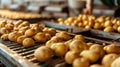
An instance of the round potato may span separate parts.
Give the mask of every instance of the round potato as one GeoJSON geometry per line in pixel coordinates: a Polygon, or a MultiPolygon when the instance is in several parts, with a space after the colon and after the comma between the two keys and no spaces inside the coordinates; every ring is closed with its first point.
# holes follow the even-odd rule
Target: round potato
{"type": "Polygon", "coordinates": [[[46,38],[45,34],[40,32],[41,33],[37,33],[34,37],[34,39],[38,42],[46,42],[47,38],[46,38]]]}
{"type": "Polygon", "coordinates": [[[66,32],[59,32],[61,33],[57,33],[56,36],[57,36],[66,41],[66,40],[70,40],[71,39],[70,35],[66,32]]]}
{"type": "Polygon", "coordinates": [[[34,55],[37,59],[38,60],[41,62],[45,62],[51,59],[53,55],[53,52],[51,48],[50,50],[50,48],[45,46],[41,46],[41,47],[35,50],[34,55]]]}
{"type": "Polygon", "coordinates": [[[12,32],[8,34],[8,39],[11,41],[17,42],[17,38],[22,35],[22,34],[16,31],[12,32]]]}
{"type": "Polygon", "coordinates": [[[103,48],[106,52],[107,53],[115,53],[119,54],[120,53],[119,49],[120,51],[120,47],[114,44],[110,44],[112,45],[108,45],[103,48]]]}
{"type": "Polygon", "coordinates": [[[85,41],[85,40],[84,36],[80,35],[75,35],[74,39],[78,40],[85,41]]]}
{"type": "Polygon", "coordinates": [[[15,27],[18,27],[23,21],[22,20],[18,20],[15,24],[15,27]]]}
{"type": "Polygon", "coordinates": [[[23,46],[25,47],[29,47],[34,46],[35,43],[33,39],[31,38],[25,38],[22,43],[23,46]]]}
{"type": "Polygon", "coordinates": [[[17,39],[17,43],[20,43],[21,44],[26,37],[27,36],[21,35],[23,36],[19,36],[17,39]]]}
{"type": "Polygon", "coordinates": [[[85,50],[81,52],[80,55],[81,56],[89,60],[90,60],[91,63],[98,61],[99,57],[99,52],[98,52],[91,50],[85,50]]]}
{"type": "Polygon", "coordinates": [[[7,34],[11,31],[8,30],[4,27],[0,29],[0,34],[7,34]]]}
{"type": "Polygon", "coordinates": [[[111,64],[111,67],[120,67],[120,57],[116,58],[111,64]]]}
{"type": "Polygon", "coordinates": [[[3,34],[1,37],[2,40],[8,40],[8,34],[3,34]]]}
{"type": "Polygon", "coordinates": [[[112,62],[117,58],[120,56],[116,54],[108,54],[104,56],[102,60],[102,64],[106,67],[110,67],[112,62]]]}
{"type": "Polygon", "coordinates": [[[94,64],[90,65],[90,67],[105,67],[105,66],[98,64],[94,64]]]}
{"type": "Polygon", "coordinates": [[[51,47],[51,48],[55,53],[56,56],[64,56],[68,50],[68,47],[63,43],[54,43],[51,47]]]}
{"type": "Polygon", "coordinates": [[[103,50],[103,46],[98,44],[96,44],[92,45],[89,49],[97,52],[99,52],[100,56],[101,59],[105,54],[105,51],[103,50]]]}
{"type": "Polygon", "coordinates": [[[70,50],[73,50],[77,52],[81,52],[83,50],[88,49],[88,46],[85,44],[87,43],[85,43],[80,40],[73,40],[70,44],[69,46],[70,50]]]}
{"type": "Polygon", "coordinates": [[[76,58],[73,62],[73,67],[89,67],[90,62],[86,59],[84,58],[76,58]]]}
{"type": "Polygon", "coordinates": [[[27,31],[26,29],[25,36],[30,37],[36,34],[36,30],[34,29],[28,29],[27,31]]]}
{"type": "Polygon", "coordinates": [[[75,59],[79,57],[79,53],[78,53],[75,51],[68,51],[65,55],[65,59],[66,63],[71,64],[72,64],[75,59]]]}

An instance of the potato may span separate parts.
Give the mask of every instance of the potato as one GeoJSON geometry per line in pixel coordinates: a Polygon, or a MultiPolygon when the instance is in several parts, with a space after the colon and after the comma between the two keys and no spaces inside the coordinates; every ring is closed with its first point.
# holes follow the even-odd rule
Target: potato
{"type": "Polygon", "coordinates": [[[36,30],[34,29],[28,29],[27,31],[26,29],[25,36],[30,37],[36,34],[36,30]]]}
{"type": "Polygon", "coordinates": [[[68,22],[72,22],[76,19],[74,17],[70,17],[67,19],[68,22]]]}
{"type": "Polygon", "coordinates": [[[105,30],[102,31],[109,32],[113,32],[115,30],[110,26],[109,26],[103,29],[105,30]]]}
{"type": "Polygon", "coordinates": [[[58,33],[55,35],[66,41],[67,40],[69,40],[71,38],[69,34],[66,32],[62,32],[58,33]]]}
{"type": "Polygon", "coordinates": [[[53,53],[52,49],[49,49],[51,48],[44,46],[40,46],[42,47],[37,48],[34,53],[34,55],[37,59],[38,60],[41,62],[45,62],[51,59],[53,55],[53,53]]]}
{"type": "Polygon", "coordinates": [[[94,43],[89,42],[87,43],[86,43],[89,49],[93,44],[94,43]]]}
{"type": "Polygon", "coordinates": [[[84,36],[80,35],[75,35],[74,39],[78,40],[85,41],[85,40],[84,36]]]}
{"type": "Polygon", "coordinates": [[[90,62],[86,59],[84,58],[76,58],[73,62],[73,67],[89,67],[90,62]]]}
{"type": "Polygon", "coordinates": [[[105,67],[105,66],[98,64],[94,64],[90,65],[90,67],[105,67]]]}
{"type": "Polygon", "coordinates": [[[106,67],[111,67],[111,63],[117,58],[120,56],[116,54],[108,54],[104,56],[102,60],[102,64],[106,67]]]}
{"type": "Polygon", "coordinates": [[[11,31],[8,30],[4,27],[0,29],[0,34],[7,34],[11,31]]]}
{"type": "Polygon", "coordinates": [[[21,23],[18,27],[20,29],[22,27],[29,26],[29,22],[25,21],[21,23]]]}
{"type": "Polygon", "coordinates": [[[117,30],[120,34],[120,26],[118,26],[117,30]]]}
{"type": "Polygon", "coordinates": [[[101,24],[99,23],[95,23],[94,28],[95,29],[101,29],[101,24]]]}
{"type": "Polygon", "coordinates": [[[31,28],[28,26],[24,26],[26,27],[22,27],[18,30],[20,31],[24,34],[26,31],[27,30],[31,28]]]}
{"type": "Polygon", "coordinates": [[[52,36],[54,36],[56,34],[56,30],[53,28],[44,28],[43,31],[44,33],[48,33],[52,36]]]}
{"type": "Polygon", "coordinates": [[[78,23],[78,26],[81,27],[83,26],[83,23],[78,23]]]}
{"type": "Polygon", "coordinates": [[[69,46],[70,50],[73,50],[77,52],[81,52],[83,50],[88,49],[87,45],[85,45],[87,44],[79,40],[73,40],[70,44],[69,46]]]}
{"type": "Polygon", "coordinates": [[[46,38],[45,34],[40,32],[41,33],[37,33],[34,37],[34,39],[38,42],[46,42],[47,38],[46,38]]]}
{"type": "Polygon", "coordinates": [[[112,22],[110,21],[105,21],[104,25],[105,27],[112,26],[112,22]]]}
{"type": "Polygon", "coordinates": [[[6,20],[2,21],[0,23],[0,28],[5,27],[6,23],[6,20]]]}
{"type": "Polygon", "coordinates": [[[6,23],[5,28],[9,30],[13,30],[14,26],[13,24],[7,24],[6,23]]]}
{"type": "Polygon", "coordinates": [[[111,64],[111,67],[120,67],[120,57],[116,58],[111,64]]]}
{"type": "Polygon", "coordinates": [[[45,33],[45,36],[48,41],[51,37],[52,36],[48,33],[45,33]]]}
{"type": "Polygon", "coordinates": [[[53,36],[51,39],[51,40],[59,42],[63,42],[63,39],[62,38],[57,36],[53,36]]]}
{"type": "Polygon", "coordinates": [[[68,51],[65,55],[65,59],[66,63],[71,64],[72,64],[75,59],[79,57],[79,53],[78,53],[74,51],[68,51]]]}
{"type": "Polygon", "coordinates": [[[8,34],[3,34],[1,37],[2,40],[8,40],[8,34]]]}
{"type": "Polygon", "coordinates": [[[66,21],[62,18],[58,18],[58,22],[63,22],[66,21]]]}
{"type": "Polygon", "coordinates": [[[114,31],[115,30],[120,30],[118,28],[119,26],[115,24],[113,26],[114,31]]]}
{"type": "Polygon", "coordinates": [[[27,21],[23,21],[22,24],[28,26],[31,24],[27,21]]]}
{"type": "Polygon", "coordinates": [[[33,39],[31,38],[26,38],[22,41],[22,45],[25,47],[29,47],[34,46],[35,43],[33,39]]]}
{"type": "Polygon", "coordinates": [[[81,56],[89,60],[90,60],[91,63],[98,61],[99,57],[99,52],[98,52],[91,50],[85,50],[81,52],[80,55],[81,56]]]}
{"type": "Polygon", "coordinates": [[[47,41],[45,45],[48,47],[51,47],[54,43],[58,43],[58,42],[54,40],[50,40],[48,41],[47,41]]]}
{"type": "Polygon", "coordinates": [[[27,36],[21,35],[23,36],[19,36],[17,39],[17,43],[20,43],[21,44],[26,37],[27,36]]]}
{"type": "Polygon", "coordinates": [[[11,41],[17,42],[17,38],[22,35],[22,34],[16,31],[12,32],[8,34],[8,39],[11,41]]]}
{"type": "Polygon", "coordinates": [[[95,50],[93,51],[99,52],[100,56],[101,59],[105,54],[105,51],[103,50],[103,46],[98,44],[95,44],[93,45],[88,49],[93,50],[95,50]]]}
{"type": "Polygon", "coordinates": [[[18,27],[23,21],[22,20],[18,20],[15,24],[15,27],[18,27]]]}
{"type": "Polygon", "coordinates": [[[33,24],[31,27],[31,29],[35,29],[37,33],[38,32],[42,32],[42,28],[38,25],[40,24],[33,24]]]}
{"type": "Polygon", "coordinates": [[[54,43],[51,47],[51,48],[55,53],[56,56],[64,56],[68,50],[68,47],[63,43],[54,43]]]}
{"type": "Polygon", "coordinates": [[[64,43],[68,46],[67,47],[71,48],[69,47],[70,43],[74,40],[71,39],[67,41],[64,43]]]}
{"type": "Polygon", "coordinates": [[[118,53],[119,54],[120,53],[119,49],[120,51],[120,47],[114,44],[110,44],[112,45],[108,45],[104,47],[104,49],[106,52],[107,53],[118,53]]]}
{"type": "Polygon", "coordinates": [[[91,28],[88,24],[87,26],[86,24],[85,29],[91,29],[91,28]]]}

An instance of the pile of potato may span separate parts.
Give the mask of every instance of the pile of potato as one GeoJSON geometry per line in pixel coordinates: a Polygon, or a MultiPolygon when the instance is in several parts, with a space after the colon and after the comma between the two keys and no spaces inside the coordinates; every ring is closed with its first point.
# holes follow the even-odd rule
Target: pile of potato
{"type": "Polygon", "coordinates": [[[87,29],[93,29],[102,30],[106,32],[119,32],[120,34],[120,20],[118,20],[114,18],[107,17],[103,16],[98,17],[98,18],[92,15],[80,15],[76,17],[69,17],[69,18],[65,20],[66,19],[60,18],[58,20],[59,24],[68,25],[74,26],[83,27],[87,29]]]}
{"type": "Polygon", "coordinates": [[[9,40],[15,42],[16,42],[23,45],[25,47],[29,47],[35,45],[35,42],[38,42],[43,43],[50,39],[50,38],[56,34],[56,30],[53,28],[46,28],[38,24],[30,24],[29,22],[20,20],[15,22],[14,24],[13,21],[9,21],[3,20],[4,21],[0,21],[0,29],[1,39],[4,40],[9,40]]]}
{"type": "Polygon", "coordinates": [[[0,10],[0,16],[7,18],[14,19],[28,19],[37,18],[41,18],[41,15],[37,14],[33,14],[27,13],[18,12],[6,10],[0,10]]]}
{"type": "Polygon", "coordinates": [[[81,35],[77,35],[73,37],[72,37],[68,34],[65,32],[62,32],[58,33],[49,40],[46,42],[45,46],[42,46],[35,50],[34,55],[40,62],[46,62],[52,59],[54,60],[53,58],[54,56],[61,57],[65,57],[63,58],[67,64],[71,64],[74,67],[120,67],[120,63],[119,65],[120,59],[119,61],[120,57],[120,47],[114,44],[106,45],[103,44],[103,45],[91,43],[85,43],[85,38],[81,35]]]}

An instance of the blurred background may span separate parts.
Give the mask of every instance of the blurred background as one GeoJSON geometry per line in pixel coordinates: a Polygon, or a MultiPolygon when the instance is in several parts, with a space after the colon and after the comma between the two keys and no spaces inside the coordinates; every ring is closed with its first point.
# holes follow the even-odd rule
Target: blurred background
{"type": "MultiPolygon", "coordinates": [[[[44,16],[55,17],[61,17],[65,18],[69,16],[75,16],[81,13],[84,13],[85,9],[86,0],[0,0],[0,9],[5,10],[19,11],[24,12],[29,12],[41,14],[44,16]],[[79,8],[79,10],[76,9],[79,8]]],[[[94,5],[93,14],[97,16],[102,15],[113,16],[114,10],[117,9],[113,7],[109,7],[103,4],[103,2],[102,4],[100,0],[94,0],[94,5]]]]}

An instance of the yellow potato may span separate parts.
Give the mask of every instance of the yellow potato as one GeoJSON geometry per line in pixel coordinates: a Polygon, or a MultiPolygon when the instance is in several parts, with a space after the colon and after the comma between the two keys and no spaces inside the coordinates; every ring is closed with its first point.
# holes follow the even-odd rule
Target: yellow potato
{"type": "Polygon", "coordinates": [[[87,59],[92,63],[98,61],[99,57],[99,52],[98,52],[91,50],[85,50],[81,52],[80,55],[81,56],[87,59]]]}
{"type": "Polygon", "coordinates": [[[118,53],[119,54],[120,53],[119,49],[120,51],[120,47],[114,44],[110,44],[112,45],[108,45],[104,47],[104,49],[106,52],[107,53],[118,53]]]}
{"type": "Polygon", "coordinates": [[[86,59],[84,58],[76,58],[73,62],[73,67],[89,67],[90,62],[86,59]]]}
{"type": "Polygon", "coordinates": [[[105,30],[102,31],[109,32],[113,32],[114,31],[113,27],[109,26],[103,29],[105,30]]]}
{"type": "Polygon", "coordinates": [[[44,33],[48,33],[52,36],[54,36],[56,34],[56,30],[53,28],[44,28],[43,31],[44,33]]]}
{"type": "Polygon", "coordinates": [[[4,27],[0,29],[0,34],[7,34],[11,31],[8,30],[4,27]]]}
{"type": "Polygon", "coordinates": [[[23,36],[19,36],[17,39],[17,43],[20,43],[21,44],[26,37],[27,36],[21,35],[23,36]]]}
{"type": "Polygon", "coordinates": [[[86,41],[85,40],[84,36],[80,35],[75,35],[74,39],[82,41],[86,41]]]}
{"type": "Polygon", "coordinates": [[[34,29],[28,29],[27,31],[26,29],[25,36],[30,37],[36,34],[36,30],[34,29]]]}
{"type": "Polygon", "coordinates": [[[24,34],[26,31],[27,30],[31,28],[28,26],[24,26],[26,27],[22,27],[18,30],[20,31],[24,34]]]}
{"type": "Polygon", "coordinates": [[[8,40],[8,34],[3,34],[1,37],[2,40],[8,40]]]}
{"type": "Polygon", "coordinates": [[[70,50],[73,50],[77,52],[81,52],[83,50],[88,49],[88,46],[86,45],[87,44],[79,40],[73,40],[70,44],[69,46],[70,50]]]}
{"type": "Polygon", "coordinates": [[[15,27],[18,27],[23,21],[22,20],[18,20],[15,24],[15,27]]]}
{"type": "Polygon", "coordinates": [[[72,64],[75,59],[79,57],[79,53],[78,53],[74,51],[68,51],[65,56],[65,59],[66,63],[71,64],[72,64]]]}
{"type": "Polygon", "coordinates": [[[71,38],[69,34],[66,32],[59,32],[61,33],[57,33],[56,36],[66,41],[67,40],[69,40],[71,38]]]}
{"type": "Polygon", "coordinates": [[[105,27],[112,26],[112,22],[110,21],[106,21],[104,24],[105,27]]]}
{"type": "Polygon", "coordinates": [[[62,18],[58,18],[58,22],[63,22],[66,21],[62,18]]]}
{"type": "Polygon", "coordinates": [[[4,20],[0,22],[0,28],[5,27],[6,23],[6,20],[4,20]]]}
{"type": "Polygon", "coordinates": [[[100,56],[101,59],[105,54],[105,51],[103,50],[103,46],[98,44],[93,44],[89,49],[94,51],[99,52],[100,56]]]}
{"type": "Polygon", "coordinates": [[[51,48],[44,46],[40,46],[42,47],[37,48],[34,53],[34,55],[37,59],[38,60],[41,62],[45,62],[51,59],[53,55],[53,53],[52,49],[49,49],[51,48]]]}
{"type": "Polygon", "coordinates": [[[22,34],[16,31],[12,32],[8,34],[8,39],[11,41],[17,42],[17,38],[22,35],[22,34]]]}
{"type": "Polygon", "coordinates": [[[38,42],[46,42],[47,38],[46,38],[45,34],[40,32],[41,33],[37,33],[34,37],[34,39],[38,42]]]}
{"type": "Polygon", "coordinates": [[[13,30],[14,26],[13,24],[7,24],[6,23],[5,28],[9,30],[13,30]]]}
{"type": "Polygon", "coordinates": [[[48,41],[51,37],[52,36],[48,33],[45,33],[45,36],[48,41]]]}
{"type": "Polygon", "coordinates": [[[116,54],[108,54],[104,56],[102,60],[102,64],[106,67],[111,67],[111,63],[117,58],[120,56],[116,54]]]}
{"type": "Polygon", "coordinates": [[[64,56],[68,50],[68,47],[63,43],[54,43],[51,47],[51,48],[55,53],[56,56],[64,56]]]}
{"type": "Polygon", "coordinates": [[[120,67],[120,57],[116,58],[111,64],[111,67],[120,67]]]}
{"type": "Polygon", "coordinates": [[[31,38],[26,38],[22,41],[22,45],[25,47],[29,47],[34,46],[35,43],[33,39],[31,38]]]}
{"type": "Polygon", "coordinates": [[[94,64],[90,65],[90,67],[105,67],[105,66],[98,64],[94,64]]]}
{"type": "Polygon", "coordinates": [[[118,26],[117,30],[120,34],[120,26],[118,26]]]}

